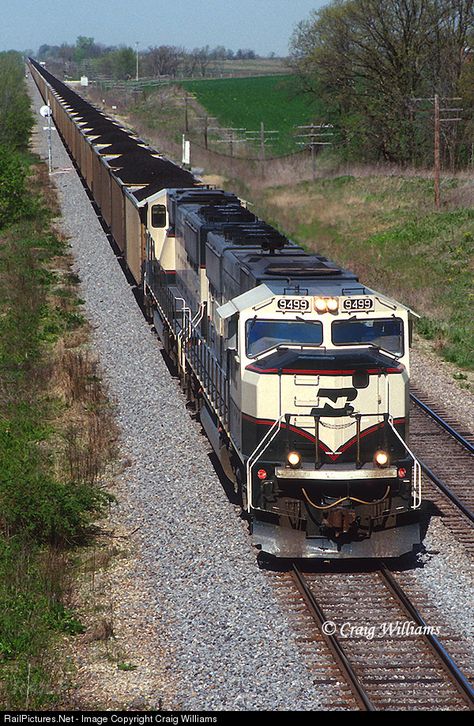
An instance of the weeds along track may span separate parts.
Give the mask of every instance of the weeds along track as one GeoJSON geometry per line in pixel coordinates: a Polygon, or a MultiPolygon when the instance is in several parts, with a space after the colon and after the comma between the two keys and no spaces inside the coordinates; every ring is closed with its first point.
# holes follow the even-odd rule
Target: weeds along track
{"type": "Polygon", "coordinates": [[[474,555],[474,443],[472,434],[466,432],[444,411],[435,411],[432,402],[422,401],[417,391],[411,390],[410,433],[414,450],[419,459],[425,474],[425,488],[424,495],[441,514],[445,523],[470,554],[474,555]]]}
{"type": "Polygon", "coordinates": [[[459,655],[459,644],[448,639],[442,644],[437,635],[437,626],[426,622],[399,583],[399,575],[395,577],[383,563],[366,572],[353,571],[349,568],[342,572],[302,572],[295,564],[290,572],[270,573],[281,599],[288,605],[310,663],[315,687],[325,687],[331,708],[357,709],[374,711],[395,710],[471,710],[474,705],[474,690],[449,653],[456,650],[459,655]]]}

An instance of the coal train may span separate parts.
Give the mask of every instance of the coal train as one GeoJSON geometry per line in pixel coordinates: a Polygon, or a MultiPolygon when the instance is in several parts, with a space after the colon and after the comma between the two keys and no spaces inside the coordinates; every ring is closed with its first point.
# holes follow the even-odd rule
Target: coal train
{"type": "Polygon", "coordinates": [[[420,542],[421,469],[408,444],[409,422],[409,352],[413,313],[402,304],[360,283],[356,275],[319,254],[310,254],[256,216],[235,194],[205,185],[190,172],[173,163],[30,59],[29,69],[46,103],[51,106],[54,122],[143,295],[146,310],[178,372],[184,390],[199,412],[200,420],[225,473],[234,486],[250,524],[253,542],[266,556],[285,558],[363,558],[396,557],[413,551],[420,542]]]}

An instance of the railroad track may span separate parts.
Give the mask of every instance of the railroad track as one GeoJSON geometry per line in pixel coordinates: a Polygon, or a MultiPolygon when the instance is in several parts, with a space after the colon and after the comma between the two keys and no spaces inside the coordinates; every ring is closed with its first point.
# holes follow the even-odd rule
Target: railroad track
{"type": "Polygon", "coordinates": [[[314,683],[324,687],[330,708],[370,710],[472,710],[474,706],[474,690],[436,635],[436,628],[430,628],[387,567],[382,563],[372,571],[358,572],[303,573],[295,564],[291,572],[275,574],[280,592],[298,619],[298,629],[306,651],[315,650],[311,664],[314,683]]]}
{"type": "Polygon", "coordinates": [[[424,498],[428,498],[442,514],[444,523],[449,526],[457,538],[470,553],[474,553],[474,476],[474,438],[470,432],[465,432],[445,411],[435,411],[431,402],[421,401],[417,391],[412,390],[411,397],[410,426],[410,434],[415,453],[419,459],[426,476],[424,498]]]}

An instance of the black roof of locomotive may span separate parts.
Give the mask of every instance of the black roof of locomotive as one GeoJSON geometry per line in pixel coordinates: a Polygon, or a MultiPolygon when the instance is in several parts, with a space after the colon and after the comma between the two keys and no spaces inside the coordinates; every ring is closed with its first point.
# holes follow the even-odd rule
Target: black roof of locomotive
{"type": "Polygon", "coordinates": [[[170,191],[170,200],[179,206],[188,204],[204,206],[214,204],[235,203],[239,203],[239,199],[234,193],[215,188],[202,188],[177,188],[170,191]]]}
{"type": "Polygon", "coordinates": [[[216,224],[238,222],[252,222],[256,220],[256,215],[246,208],[241,205],[237,199],[235,203],[217,204],[202,206],[198,209],[198,215],[204,222],[210,225],[216,224]]]}
{"type": "Polygon", "coordinates": [[[208,236],[208,244],[219,254],[230,247],[250,246],[259,245],[265,249],[279,250],[290,245],[295,245],[288,238],[266,222],[260,219],[255,217],[254,223],[232,228],[232,227],[211,231],[208,236]]]}
{"type": "Polygon", "coordinates": [[[226,254],[232,255],[238,258],[240,267],[248,269],[256,285],[272,281],[288,284],[303,280],[306,284],[311,280],[321,280],[321,278],[356,279],[355,274],[347,270],[343,270],[334,263],[323,256],[307,253],[297,246],[293,247],[287,247],[270,255],[264,251],[266,245],[263,245],[263,250],[256,253],[241,249],[228,250],[226,254]]]}

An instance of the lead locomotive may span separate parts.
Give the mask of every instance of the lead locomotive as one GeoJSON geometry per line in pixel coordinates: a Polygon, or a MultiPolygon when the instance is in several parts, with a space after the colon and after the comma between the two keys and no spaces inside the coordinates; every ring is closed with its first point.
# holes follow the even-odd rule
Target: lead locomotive
{"type": "Polygon", "coordinates": [[[145,285],[156,328],[176,362],[185,389],[199,406],[201,422],[227,475],[234,481],[252,523],[253,541],[267,554],[282,557],[386,557],[404,554],[420,541],[418,509],[421,501],[420,467],[407,447],[410,313],[406,307],[361,285],[353,273],[340,269],[324,257],[309,254],[250,213],[234,195],[213,189],[167,190],[150,204],[145,285]],[[152,215],[163,225],[153,227],[152,215]]]}

